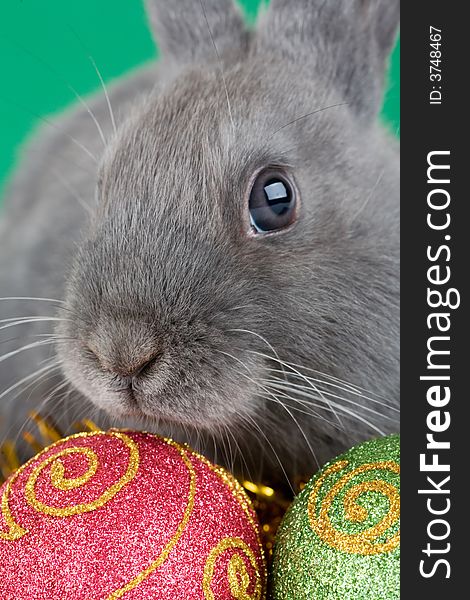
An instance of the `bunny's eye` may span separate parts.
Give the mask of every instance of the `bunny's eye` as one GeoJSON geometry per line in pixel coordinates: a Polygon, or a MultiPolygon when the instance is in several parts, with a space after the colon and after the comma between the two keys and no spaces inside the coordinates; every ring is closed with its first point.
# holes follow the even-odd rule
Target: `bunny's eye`
{"type": "Polygon", "coordinates": [[[293,223],[296,217],[296,196],[295,189],[286,174],[274,169],[267,169],[258,174],[251,190],[249,201],[249,207],[250,221],[254,231],[257,233],[267,233],[285,228],[293,223]]]}

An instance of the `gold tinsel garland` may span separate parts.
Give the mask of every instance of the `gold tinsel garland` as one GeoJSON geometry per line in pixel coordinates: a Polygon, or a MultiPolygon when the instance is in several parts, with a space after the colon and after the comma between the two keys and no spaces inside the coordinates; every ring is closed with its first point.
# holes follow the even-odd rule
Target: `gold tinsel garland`
{"type": "MultiPolygon", "coordinates": [[[[279,491],[271,487],[246,480],[241,480],[240,482],[250,497],[254,508],[258,516],[261,526],[262,539],[267,557],[271,557],[275,534],[285,512],[290,504],[292,498],[287,498],[279,491]]],[[[52,421],[43,417],[35,412],[31,412],[30,417],[37,429],[35,434],[25,431],[20,435],[36,455],[46,447],[64,437],[64,435],[52,421]]],[[[21,466],[14,441],[8,440],[0,444],[0,484],[21,466]]],[[[73,432],[82,432],[99,431],[100,429],[94,422],[88,419],[84,419],[73,424],[73,432]]],[[[301,482],[298,487],[302,487],[301,482]]]]}

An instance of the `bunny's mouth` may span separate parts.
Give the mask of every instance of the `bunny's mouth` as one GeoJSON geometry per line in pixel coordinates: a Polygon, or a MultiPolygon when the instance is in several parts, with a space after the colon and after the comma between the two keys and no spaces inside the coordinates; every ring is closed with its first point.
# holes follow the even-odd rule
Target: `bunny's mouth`
{"type": "Polygon", "coordinates": [[[216,427],[231,424],[236,418],[236,413],[225,410],[217,395],[209,392],[203,395],[195,392],[193,397],[178,393],[178,390],[163,390],[149,394],[136,387],[129,387],[112,391],[111,398],[107,395],[105,411],[112,416],[144,422],[146,426],[164,427],[169,426],[180,426],[191,429],[200,430],[212,430],[216,427]]]}

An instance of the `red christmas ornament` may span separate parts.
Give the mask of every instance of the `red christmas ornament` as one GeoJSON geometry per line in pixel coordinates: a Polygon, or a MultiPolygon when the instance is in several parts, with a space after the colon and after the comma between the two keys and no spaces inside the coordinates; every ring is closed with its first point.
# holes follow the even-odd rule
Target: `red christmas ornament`
{"type": "Polygon", "coordinates": [[[265,597],[265,566],[257,521],[247,496],[234,478],[185,446],[149,434],[124,431],[80,433],[55,443],[18,470],[0,489],[0,599],[5,600],[95,600],[214,600],[247,599],[260,600],[265,597]]]}

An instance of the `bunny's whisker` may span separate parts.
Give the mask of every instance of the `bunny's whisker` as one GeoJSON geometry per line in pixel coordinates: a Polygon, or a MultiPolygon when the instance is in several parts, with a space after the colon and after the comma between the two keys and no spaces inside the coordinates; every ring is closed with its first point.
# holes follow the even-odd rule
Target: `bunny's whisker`
{"type": "MultiPolygon", "coordinates": [[[[28,385],[25,389],[20,392],[22,394],[28,393],[28,401],[37,385],[46,383],[55,376],[53,375],[54,368],[49,373],[45,373],[35,381],[28,385]]],[[[65,387],[64,383],[57,385],[35,408],[35,412],[38,414],[44,414],[44,409],[55,392],[54,391],[56,388],[58,392],[60,387],[65,387]]],[[[19,440],[22,433],[31,421],[31,417],[27,417],[21,426],[15,433],[15,440],[19,440]]],[[[21,394],[16,394],[12,401],[14,400],[21,394]]]]}
{"type": "MultiPolygon", "coordinates": [[[[81,164],[77,156],[77,160],[72,160],[67,156],[62,156],[52,152],[48,150],[46,152],[52,159],[57,160],[62,162],[61,171],[66,171],[72,167],[76,169],[91,178],[96,178],[96,169],[94,170],[88,165],[81,164]]],[[[32,155],[43,156],[46,151],[35,148],[31,148],[30,151],[32,155]]],[[[49,166],[47,166],[48,172],[54,173],[49,166]]]]}
{"type": "Polygon", "coordinates": [[[353,217],[354,220],[357,220],[360,215],[364,212],[367,206],[373,197],[374,193],[378,187],[385,173],[385,168],[379,174],[376,181],[371,189],[370,193],[366,197],[363,204],[359,207],[357,211],[353,217]]]}
{"type": "Polygon", "coordinates": [[[36,348],[40,346],[44,346],[49,345],[54,343],[54,340],[41,340],[36,342],[22,346],[22,347],[9,352],[0,356],[0,363],[11,358],[20,353],[36,348]]]}
{"type": "Polygon", "coordinates": [[[279,398],[267,387],[263,385],[259,382],[244,374],[240,372],[238,374],[250,380],[253,384],[257,386],[265,392],[287,412],[292,419],[299,430],[306,443],[316,462],[318,462],[316,455],[312,448],[307,436],[297,420],[287,406],[279,400],[279,398]]]}
{"type": "Polygon", "coordinates": [[[18,324],[24,321],[28,322],[32,319],[44,320],[48,320],[51,318],[49,317],[31,315],[33,316],[15,317],[10,317],[0,320],[0,323],[18,323],[18,324]]]}
{"type": "Polygon", "coordinates": [[[117,133],[117,129],[116,124],[114,113],[110,99],[105,82],[95,60],[85,45],[83,41],[76,30],[68,23],[68,27],[73,34],[77,40],[92,66],[99,80],[105,99],[107,106],[108,111],[112,125],[114,133],[115,135],[117,133]]]}
{"type": "MultiPolygon", "coordinates": [[[[30,390],[28,398],[37,385],[45,383],[54,377],[54,371],[58,368],[53,364],[49,365],[46,370],[40,369],[30,375],[27,379],[35,378],[17,392],[13,397],[8,400],[9,405],[13,405],[14,401],[21,395],[24,394],[30,390]]],[[[22,432],[31,420],[31,417],[27,416],[19,428],[13,431],[13,423],[9,429],[5,430],[0,440],[0,444],[4,442],[12,436],[15,441],[19,439],[22,432]]],[[[0,395],[0,399],[6,395],[4,394],[26,382],[26,378],[23,379],[0,395]]],[[[48,397],[40,402],[37,407],[41,412],[48,402],[48,397]]]]}
{"type": "MultiPolygon", "coordinates": [[[[7,396],[11,392],[15,390],[23,384],[43,373],[46,373],[52,369],[50,368],[60,368],[54,364],[52,365],[48,365],[39,369],[34,372],[27,375],[20,380],[16,382],[5,390],[0,393],[0,400],[7,396]]],[[[22,393],[22,390],[19,392],[22,393]]]]}
{"type": "MultiPolygon", "coordinates": [[[[312,401],[307,402],[288,393],[284,390],[281,390],[272,386],[270,381],[266,380],[262,380],[263,384],[272,392],[268,395],[264,395],[260,393],[260,396],[269,401],[274,401],[273,395],[275,396],[279,404],[283,403],[282,398],[296,404],[294,405],[289,405],[292,410],[299,413],[316,419],[324,422],[335,429],[345,432],[346,428],[340,426],[337,422],[331,420],[321,415],[318,411],[312,409],[317,409],[328,412],[332,412],[330,408],[312,401]],[[301,409],[298,405],[302,407],[301,409]]],[[[295,394],[295,389],[291,392],[295,394]]]]}
{"type": "Polygon", "coordinates": [[[49,338],[53,338],[59,342],[62,340],[71,340],[76,339],[72,337],[68,338],[60,337],[53,333],[30,333],[26,334],[22,333],[24,334],[10,338],[0,340],[0,345],[18,341],[27,338],[42,338],[44,339],[49,338]]]}
{"type": "Polygon", "coordinates": [[[93,57],[90,54],[88,57],[95,70],[98,77],[104,93],[113,129],[115,136],[117,133],[117,127],[114,113],[109,94],[108,93],[106,85],[101,73],[93,57]]]}
{"type": "MultiPolygon", "coordinates": [[[[247,377],[244,373],[238,372],[240,376],[248,378],[251,382],[263,390],[266,394],[258,394],[268,400],[272,400],[276,398],[279,404],[285,408],[280,398],[280,395],[296,403],[306,406],[306,403],[299,399],[293,397],[287,394],[287,390],[282,390],[278,389],[274,392],[269,389],[272,383],[277,383],[270,380],[256,380],[251,377],[247,377]]],[[[295,406],[292,409],[304,414],[312,415],[316,418],[324,421],[333,427],[338,428],[338,425],[330,421],[317,412],[311,410],[314,407],[325,410],[325,406],[322,404],[314,404],[311,402],[308,404],[309,412],[304,411],[295,406]]],[[[245,363],[236,357],[224,351],[216,350],[218,352],[231,358],[240,364],[252,375],[251,371],[245,363]]],[[[331,406],[331,404],[327,402],[328,408],[336,417],[340,424],[338,429],[345,431],[345,427],[338,418],[337,414],[331,406]]],[[[319,398],[323,400],[325,398],[319,398]]]]}
{"type": "MultiPolygon", "coordinates": [[[[235,447],[237,455],[240,456],[242,472],[243,472],[243,468],[251,481],[252,478],[251,471],[249,466],[245,458],[244,454],[236,437],[228,425],[226,428],[227,432],[233,440],[235,447]]],[[[233,472],[235,471],[235,467],[232,471],[233,472]]]]}
{"type": "Polygon", "coordinates": [[[50,298],[34,297],[20,296],[22,297],[10,296],[8,297],[0,297],[0,301],[32,301],[45,302],[56,303],[62,305],[66,303],[62,300],[50,298]]]}
{"type": "Polygon", "coordinates": [[[75,199],[86,212],[91,215],[93,211],[91,207],[83,198],[75,188],[58,172],[54,170],[51,170],[54,176],[64,187],[75,199]]]}
{"type": "Polygon", "coordinates": [[[222,424],[224,425],[222,426],[225,439],[227,440],[227,442],[229,450],[229,468],[233,473],[236,458],[235,453],[232,447],[231,439],[229,433],[228,428],[226,424],[222,424]]]}
{"type": "MultiPolygon", "coordinates": [[[[351,404],[358,409],[374,414],[381,418],[388,419],[392,419],[392,417],[388,417],[382,413],[364,405],[362,405],[350,399],[325,391],[324,394],[330,397],[345,403],[351,404]]],[[[282,382],[277,383],[272,384],[273,387],[280,388],[293,391],[298,390],[304,391],[307,395],[311,395],[308,387],[297,384],[288,383],[287,385],[282,382]]],[[[329,405],[332,402],[327,401],[329,405]]]]}
{"type": "Polygon", "coordinates": [[[346,102],[340,102],[342,103],[337,103],[329,105],[324,107],[304,114],[284,124],[277,129],[271,134],[270,139],[276,135],[280,131],[306,118],[333,108],[344,106],[346,106],[350,103],[346,102]]]}
{"type": "MultiPolygon", "coordinates": [[[[314,390],[316,392],[322,397],[322,392],[318,388],[293,366],[285,362],[280,360],[277,354],[275,359],[269,356],[262,353],[258,353],[253,351],[249,351],[263,357],[269,360],[274,360],[279,363],[283,372],[285,381],[289,381],[285,371],[284,366],[294,373],[299,377],[305,380],[314,390]]],[[[330,405],[331,411],[332,411],[339,423],[342,428],[344,429],[343,423],[331,404],[330,405]]],[[[327,404],[328,400],[323,398],[327,404]]]]}
{"type": "MultiPolygon", "coordinates": [[[[318,385],[338,389],[349,394],[363,398],[364,400],[381,406],[393,412],[399,412],[399,408],[394,407],[391,403],[378,399],[382,397],[378,395],[375,398],[361,391],[361,388],[356,388],[351,385],[335,378],[331,381],[322,380],[317,377],[313,378],[305,375],[299,376],[295,373],[291,373],[290,376],[293,380],[297,377],[304,380],[306,379],[313,382],[318,385]],[[333,381],[337,381],[341,383],[334,383],[333,381]]],[[[268,368],[269,371],[275,373],[282,373],[281,370],[268,368]]],[[[325,377],[329,377],[325,374],[321,374],[325,377]]],[[[307,369],[305,370],[314,371],[311,369],[307,369]]],[[[303,367],[298,366],[299,369],[303,367]]],[[[374,394],[371,391],[370,394],[374,394]]]]}
{"type": "Polygon", "coordinates": [[[327,373],[318,370],[311,367],[302,366],[292,363],[294,367],[318,374],[318,375],[326,378],[339,384],[344,386],[353,392],[359,393],[365,393],[368,398],[374,396],[383,400],[384,400],[386,405],[391,404],[391,402],[389,399],[382,395],[372,391],[365,388],[349,382],[327,373]]]}
{"type": "Polygon", "coordinates": [[[265,356],[269,359],[280,363],[280,365],[286,367],[303,379],[310,379],[314,381],[322,382],[322,380],[317,380],[314,378],[309,377],[298,371],[298,369],[316,373],[340,384],[358,395],[364,392],[368,395],[365,397],[375,396],[384,400],[388,400],[386,398],[380,395],[335,377],[330,374],[324,373],[313,368],[300,365],[293,363],[288,363],[284,361],[281,361],[277,358],[265,356]]]}
{"type": "Polygon", "coordinates": [[[204,4],[204,0],[199,0],[203,14],[204,18],[217,60],[226,98],[228,112],[232,128],[233,133],[235,133],[235,124],[229,95],[228,91],[227,82],[225,77],[223,65],[215,40],[211,29],[204,4]]]}
{"type": "Polygon", "coordinates": [[[43,316],[26,316],[24,317],[12,317],[0,320],[0,323],[4,323],[0,329],[0,330],[4,329],[21,324],[27,323],[38,322],[50,322],[65,321],[66,319],[61,318],[57,317],[43,316]]]}
{"type": "MultiPolygon", "coordinates": [[[[379,428],[372,423],[364,417],[356,412],[346,408],[345,406],[337,402],[330,403],[335,407],[335,409],[345,414],[350,416],[354,420],[360,421],[365,424],[371,429],[375,431],[381,435],[385,435],[384,434],[383,430],[379,428]]],[[[297,395],[310,399],[312,395],[301,390],[296,390],[297,395]]],[[[381,419],[386,418],[382,415],[380,415],[381,419]]],[[[344,399],[339,398],[343,401],[344,399]]]]}
{"type": "Polygon", "coordinates": [[[269,439],[258,424],[249,414],[245,413],[243,416],[244,419],[250,423],[252,428],[261,435],[268,445],[272,452],[276,460],[280,467],[282,473],[293,495],[295,495],[295,492],[292,486],[291,482],[289,478],[286,470],[276,450],[273,445],[269,439]]]}
{"type": "Polygon", "coordinates": [[[80,149],[97,165],[98,163],[98,159],[96,155],[92,152],[82,143],[73,136],[63,130],[48,118],[33,111],[23,106],[16,102],[11,101],[3,96],[2,99],[39,120],[49,127],[53,129],[61,134],[71,141],[74,145],[80,149]]]}
{"type": "MultiPolygon", "coordinates": [[[[259,339],[265,343],[266,345],[271,351],[276,358],[279,363],[281,363],[279,356],[277,352],[274,347],[270,344],[266,338],[260,334],[246,329],[229,329],[228,332],[242,333],[246,333],[255,337],[259,339]]],[[[285,373],[284,374],[285,379],[287,377],[285,373]]],[[[281,369],[283,368],[281,364],[281,369]]]]}

